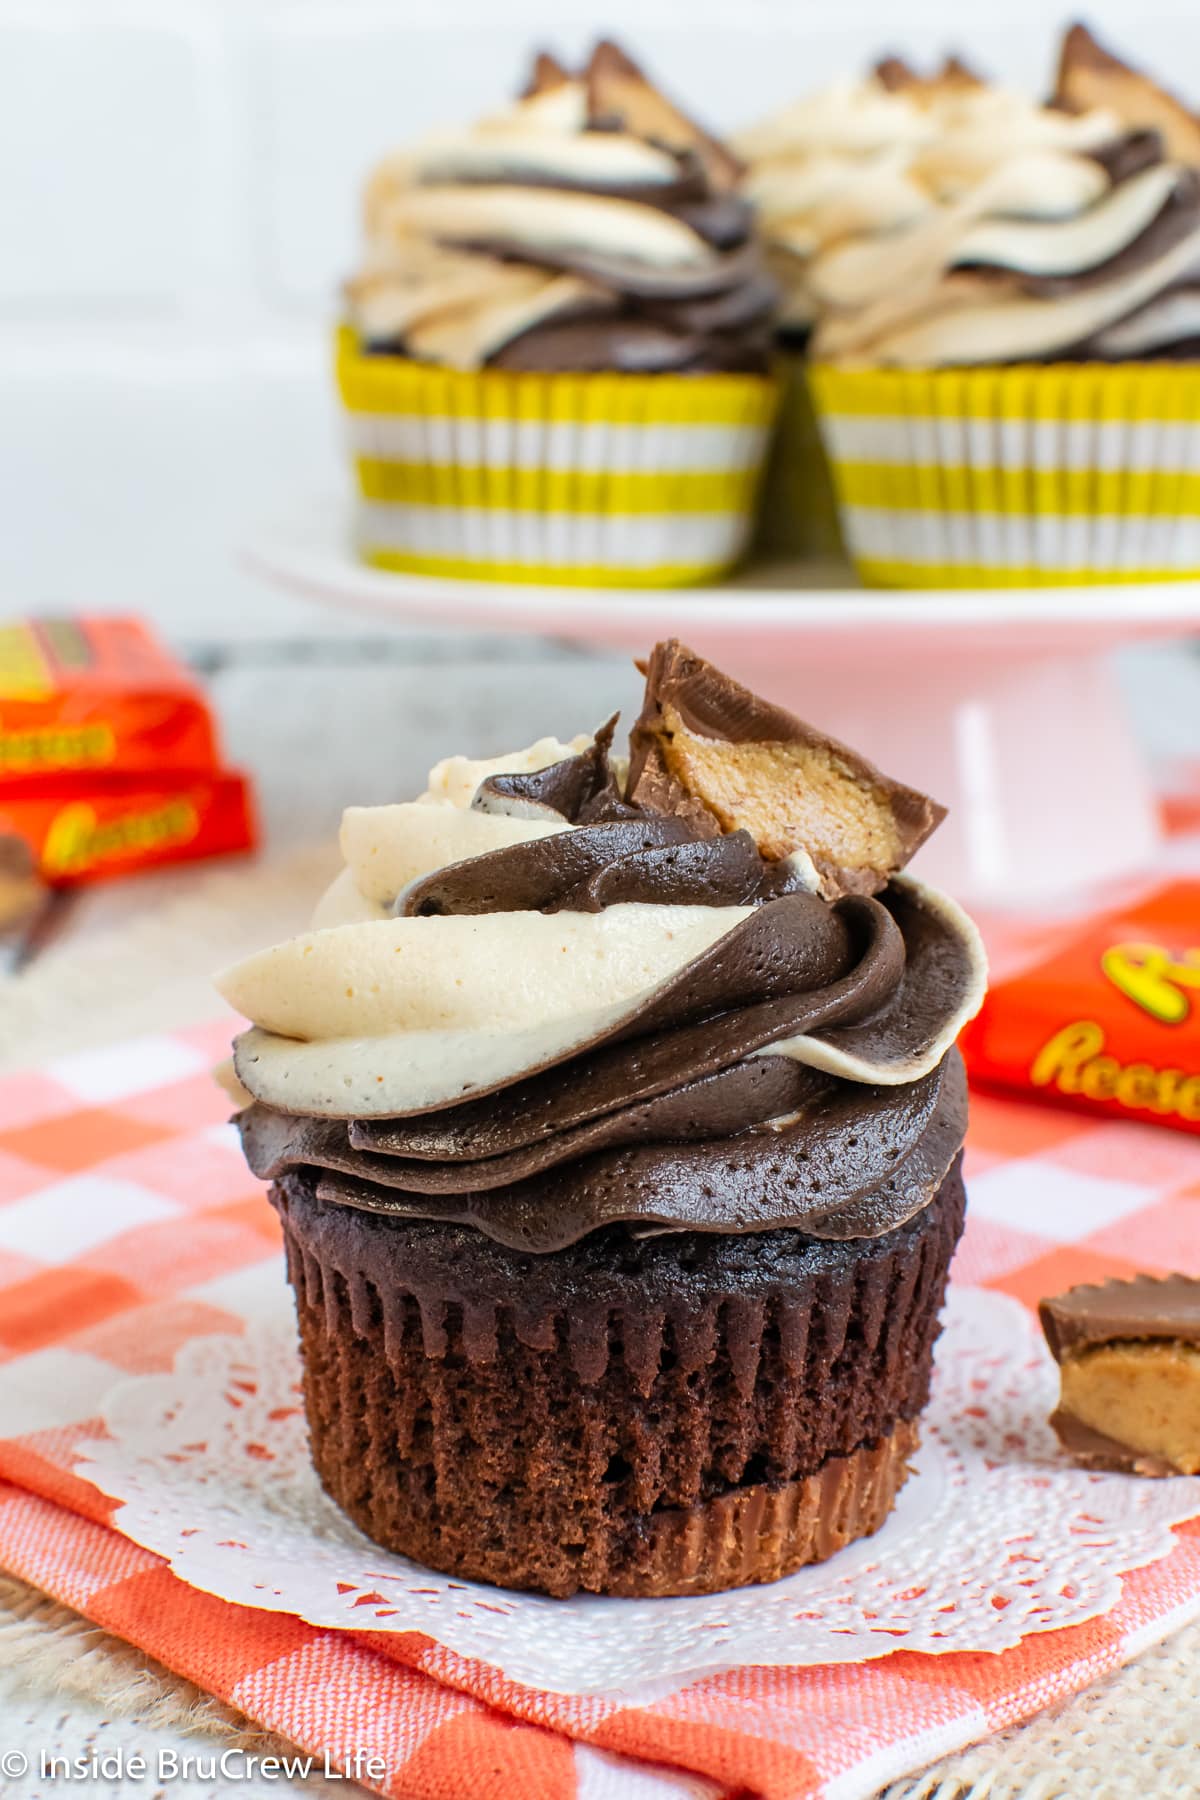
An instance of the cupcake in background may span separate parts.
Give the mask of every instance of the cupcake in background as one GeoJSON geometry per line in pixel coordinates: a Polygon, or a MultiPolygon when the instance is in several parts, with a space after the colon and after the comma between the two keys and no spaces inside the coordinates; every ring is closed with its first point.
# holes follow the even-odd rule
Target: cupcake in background
{"type": "MultiPolygon", "coordinates": [[[[1081,26],[1065,38],[1055,99],[1045,106],[982,83],[956,63],[927,83],[893,60],[875,75],[895,103],[896,137],[872,153],[888,179],[893,205],[888,217],[854,217],[855,181],[843,191],[841,218],[820,215],[802,264],[802,287],[815,323],[810,342],[811,384],[834,474],[844,531],[860,573],[870,583],[903,586],[1049,585],[1193,577],[1200,569],[1194,478],[1200,459],[1190,426],[1200,404],[1200,379],[1192,361],[1200,331],[1200,186],[1196,121],[1169,95],[1104,52],[1081,26]]],[[[781,228],[768,212],[765,228],[776,243],[781,228]]]]}
{"type": "Polygon", "coordinates": [[[338,371],[361,498],[357,543],[365,560],[380,566],[447,575],[541,582],[653,585],[704,580],[734,563],[747,536],[775,403],[769,360],[773,286],[765,272],[736,158],[667,100],[616,45],[601,42],[578,75],[543,53],[519,102],[467,130],[439,132],[380,164],[367,185],[363,264],[346,288],[347,322],[339,332],[338,371]]]}

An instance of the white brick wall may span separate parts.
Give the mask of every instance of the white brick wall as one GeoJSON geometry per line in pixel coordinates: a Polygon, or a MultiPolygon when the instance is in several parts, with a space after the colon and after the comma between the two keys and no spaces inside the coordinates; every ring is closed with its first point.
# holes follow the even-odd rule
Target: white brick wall
{"type": "MultiPolygon", "coordinates": [[[[363,169],[381,151],[439,119],[470,116],[510,90],[531,43],[549,38],[571,53],[583,49],[595,21],[627,39],[677,93],[720,127],[729,127],[888,47],[925,57],[954,42],[999,76],[1038,85],[1051,51],[1042,0],[1014,0],[976,12],[953,0],[915,0],[900,10],[878,0],[612,0],[600,7],[574,0],[67,0],[0,1],[0,611],[50,604],[139,606],[188,639],[226,630],[264,635],[315,618],[232,572],[232,547],[256,521],[336,486],[340,477],[325,361],[337,279],[353,256],[358,186],[363,169]]],[[[1094,0],[1091,20],[1200,102],[1200,33],[1193,0],[1165,0],[1136,11],[1127,0],[1094,0]]]]}

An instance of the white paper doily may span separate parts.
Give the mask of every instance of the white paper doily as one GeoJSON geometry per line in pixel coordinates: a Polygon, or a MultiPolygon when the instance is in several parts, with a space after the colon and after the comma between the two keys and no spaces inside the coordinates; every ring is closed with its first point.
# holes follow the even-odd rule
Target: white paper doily
{"type": "Polygon", "coordinates": [[[457,1653],[492,1664],[517,1682],[573,1694],[666,1693],[704,1674],[743,1664],[790,1665],[868,1660],[901,1649],[925,1652],[1002,1651],[1031,1633],[1075,1625],[1109,1611],[1120,1595],[1120,1574],[1169,1553],[1171,1525],[1200,1513],[1200,1477],[1150,1481],[1078,1470],[1064,1459],[1045,1421],[1056,1395],[1056,1376],[1029,1314],[1016,1302],[983,1289],[951,1289],[917,1466],[878,1535],[778,1583],[706,1597],[638,1601],[579,1595],[566,1602],[453,1580],[381,1550],[356,1530],[325,1496],[312,1472],[300,1399],[298,1354],[281,1283],[279,1316],[240,1337],[208,1337],[188,1344],[172,1374],[132,1379],[113,1389],[102,1410],[110,1438],[91,1441],[77,1471],[123,1503],[113,1522],[127,1537],[165,1557],[183,1581],[229,1601],[294,1614],[317,1626],[369,1631],[421,1631],[457,1653]]]}

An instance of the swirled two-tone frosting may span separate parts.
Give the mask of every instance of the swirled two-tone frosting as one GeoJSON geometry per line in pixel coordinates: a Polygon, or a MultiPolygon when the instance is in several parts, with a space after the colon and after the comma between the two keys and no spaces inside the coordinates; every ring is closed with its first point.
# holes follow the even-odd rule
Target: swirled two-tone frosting
{"type": "Polygon", "coordinates": [[[546,56],[539,57],[530,90],[515,106],[464,131],[437,133],[381,164],[369,181],[365,212],[367,244],[363,265],[346,290],[351,316],[364,344],[459,368],[658,371],[762,367],[774,288],[764,273],[748,203],[734,191],[741,170],[728,151],[679,113],[614,44],[602,42],[577,77],[546,56]]]}
{"type": "Polygon", "coordinates": [[[984,84],[954,63],[929,82],[892,61],[867,81],[817,96],[746,136],[739,146],[752,163],[749,191],[760,205],[775,267],[790,291],[785,317],[815,325],[812,353],[819,358],[919,367],[1056,359],[1115,358],[1177,353],[1200,337],[1200,176],[1179,159],[1179,133],[1157,128],[1152,107],[1131,111],[1115,85],[1073,83],[1074,58],[1065,59],[1059,104],[1041,105],[984,84]],[[1086,110],[1067,110],[1082,94],[1086,110]]]}
{"type": "Polygon", "coordinates": [[[260,1176],[313,1169],[323,1200],[398,1216],[466,1222],[507,1245],[548,1252],[604,1226],[745,1233],[791,1225],[830,1238],[878,1235],[914,1215],[935,1193],[961,1143],[966,1098],[954,1037],[982,998],[982,959],[976,934],[957,906],[894,871],[938,815],[916,796],[797,720],[791,738],[750,739],[744,692],[674,645],[655,653],[641,737],[674,708],[714,734],[702,740],[744,773],[747,747],[775,755],[775,820],[813,816],[785,803],[805,751],[811,782],[823,768],[829,795],[881,845],[883,814],[903,820],[869,879],[834,825],[772,855],[714,811],[702,832],[695,807],[720,804],[718,788],[692,783],[692,808],[678,808],[659,777],[669,765],[677,791],[692,763],[654,765],[635,735],[629,776],[609,758],[613,722],[581,746],[548,741],[495,762],[441,764],[418,802],[347,812],[341,837],[347,867],[318,909],[316,929],[227,971],[220,989],[254,1025],[236,1041],[235,1068],[252,1101],[239,1118],[248,1160],[260,1176]]]}

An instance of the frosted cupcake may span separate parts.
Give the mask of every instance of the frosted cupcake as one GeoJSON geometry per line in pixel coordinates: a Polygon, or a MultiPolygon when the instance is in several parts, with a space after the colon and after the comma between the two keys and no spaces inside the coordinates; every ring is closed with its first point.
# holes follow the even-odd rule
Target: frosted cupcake
{"type": "Polygon", "coordinates": [[[255,1025],[236,1041],[236,1070],[253,1101],[239,1117],[244,1147],[282,1219],[301,1335],[312,1457],[327,1491],[360,1527],[385,1546],[455,1576],[559,1594],[690,1594],[774,1579],[876,1530],[888,1513],[916,1443],[949,1262],[962,1225],[965,1082],[954,1039],[982,996],[982,957],[974,929],[952,902],[897,873],[941,818],[941,809],[672,643],[655,650],[626,766],[610,755],[614,724],[569,745],[547,740],[511,756],[438,765],[418,802],[346,813],[341,836],[347,867],[319,909],[313,931],[230,970],[221,991],[255,1025]]]}
{"type": "Polygon", "coordinates": [[[522,100],[469,130],[436,134],[380,165],[367,185],[364,262],[347,289],[348,323],[339,337],[338,369],[360,493],[358,543],[365,560],[384,567],[522,581],[640,585],[696,581],[720,572],[739,556],[748,529],[775,399],[767,362],[773,287],[765,275],[748,205],[736,192],[741,170],[730,153],[677,110],[613,44],[600,43],[578,76],[543,54],[522,100]]]}
{"type": "Polygon", "coordinates": [[[814,231],[799,280],[816,320],[811,340],[812,384],[849,544],[864,579],[887,585],[1023,585],[1187,577],[1200,570],[1188,425],[1200,400],[1200,378],[1191,362],[1200,315],[1200,191],[1181,107],[1074,29],[1065,42],[1056,103],[1045,107],[982,84],[958,66],[923,84],[897,64],[886,65],[890,93],[874,99],[896,129],[877,153],[876,175],[841,190],[841,225],[814,231]]]}

